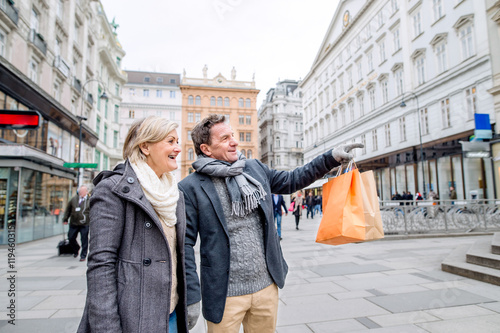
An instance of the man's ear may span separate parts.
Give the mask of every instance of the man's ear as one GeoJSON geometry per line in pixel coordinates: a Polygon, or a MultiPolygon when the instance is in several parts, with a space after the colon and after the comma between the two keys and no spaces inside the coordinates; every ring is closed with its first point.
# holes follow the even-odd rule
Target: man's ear
{"type": "Polygon", "coordinates": [[[139,146],[140,149],[142,153],[146,156],[150,155],[149,154],[149,147],[147,143],[141,143],[139,146]]]}
{"type": "Polygon", "coordinates": [[[209,146],[206,144],[201,144],[200,146],[200,150],[201,150],[203,154],[209,157],[213,154],[212,153],[209,146]]]}

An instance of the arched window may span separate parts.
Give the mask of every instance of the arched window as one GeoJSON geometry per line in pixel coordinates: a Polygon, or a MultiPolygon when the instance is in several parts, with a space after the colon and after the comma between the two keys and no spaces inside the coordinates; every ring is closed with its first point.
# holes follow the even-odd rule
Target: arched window
{"type": "Polygon", "coordinates": [[[191,147],[188,151],[188,160],[190,161],[194,160],[194,152],[192,148],[191,147]]]}
{"type": "Polygon", "coordinates": [[[222,97],[218,97],[217,100],[217,106],[222,106],[223,105],[222,102],[222,97]]]}
{"type": "Polygon", "coordinates": [[[194,103],[193,97],[194,96],[190,95],[188,97],[188,103],[189,105],[193,105],[194,104],[193,101],[194,103]]]}
{"type": "Polygon", "coordinates": [[[243,108],[244,106],[244,100],[243,98],[239,98],[238,103],[238,107],[239,107],[243,108]]]}
{"type": "Polygon", "coordinates": [[[247,98],[246,101],[246,107],[249,108],[251,107],[251,100],[247,98]]]}
{"type": "Polygon", "coordinates": [[[246,153],[245,149],[242,149],[241,151],[242,155],[246,157],[246,153]]]}
{"type": "Polygon", "coordinates": [[[211,106],[215,106],[216,105],[216,101],[214,96],[213,95],[210,99],[210,104],[211,106]]]}
{"type": "Polygon", "coordinates": [[[253,158],[252,157],[252,150],[247,150],[247,155],[245,156],[249,159],[253,158]]]}
{"type": "Polygon", "coordinates": [[[201,97],[200,96],[196,96],[195,100],[195,104],[197,105],[201,105],[201,97]]]}
{"type": "Polygon", "coordinates": [[[230,101],[228,97],[225,97],[224,100],[224,106],[229,107],[230,105],[230,101]]]}

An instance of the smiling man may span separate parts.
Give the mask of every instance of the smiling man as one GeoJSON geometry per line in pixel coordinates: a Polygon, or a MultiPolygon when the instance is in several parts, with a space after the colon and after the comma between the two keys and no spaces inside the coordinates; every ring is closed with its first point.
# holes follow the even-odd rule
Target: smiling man
{"type": "Polygon", "coordinates": [[[270,193],[290,194],[307,186],[335,167],[352,159],[351,149],[364,146],[360,144],[344,145],[320,155],[309,163],[292,171],[279,171],[271,169],[256,159],[245,159],[237,150],[238,143],[230,126],[226,124],[224,116],[210,115],[192,129],[192,138],[198,158],[192,165],[196,171],[180,182],[179,187],[185,196],[187,225],[185,250],[187,283],[188,325],[190,329],[196,324],[200,311],[200,301],[203,300],[203,314],[207,322],[209,332],[238,332],[242,323],[246,332],[275,332],[278,304],[278,287],[283,288],[288,267],[283,257],[277,232],[273,222],[273,201],[270,193]],[[200,280],[197,275],[194,248],[198,235],[200,236],[200,280]]]}

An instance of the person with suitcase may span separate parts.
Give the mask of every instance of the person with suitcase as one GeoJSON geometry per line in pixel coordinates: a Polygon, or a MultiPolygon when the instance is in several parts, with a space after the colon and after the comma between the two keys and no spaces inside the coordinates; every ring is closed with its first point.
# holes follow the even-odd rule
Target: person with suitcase
{"type": "Polygon", "coordinates": [[[74,258],[78,257],[80,246],[76,239],[79,232],[80,234],[81,246],[80,261],[85,261],[87,256],[88,248],[89,222],[89,210],[90,210],[88,194],[88,189],[86,185],[81,185],[76,194],[69,202],[66,208],[63,219],[63,224],[68,224],[68,218],[69,220],[69,228],[68,235],[69,243],[73,251],[74,258]]]}

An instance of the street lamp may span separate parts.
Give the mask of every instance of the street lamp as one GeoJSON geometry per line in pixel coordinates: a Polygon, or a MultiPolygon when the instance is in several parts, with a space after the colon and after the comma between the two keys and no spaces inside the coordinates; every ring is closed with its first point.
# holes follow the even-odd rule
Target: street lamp
{"type": "MultiPolygon", "coordinates": [[[[78,158],[78,162],[80,165],[81,161],[81,157],[82,137],[82,121],[87,120],[87,119],[88,118],[83,116],[84,105],[85,93],[85,87],[88,83],[92,82],[96,82],[100,83],[103,87],[105,87],[104,83],[100,80],[95,78],[91,78],[86,81],[85,82],[82,86],[82,92],[81,111],[81,115],[76,116],[79,122],[79,135],[78,158]]],[[[78,185],[78,189],[81,185],[81,177],[82,173],[81,169],[82,169],[79,165],[78,169],[77,177],[78,185]]],[[[105,100],[108,100],[108,97],[105,91],[98,98],[105,100]]]]}
{"type": "MultiPolygon", "coordinates": [[[[422,173],[423,189],[422,193],[424,199],[425,198],[426,190],[425,174],[424,167],[423,145],[422,141],[421,121],[418,98],[416,94],[412,92],[408,92],[408,93],[413,95],[414,96],[416,100],[417,110],[417,115],[419,131],[420,149],[420,154],[422,173]]],[[[401,109],[406,107],[406,103],[405,102],[404,97],[406,93],[403,93],[402,97],[402,101],[400,105],[401,109]]]]}

